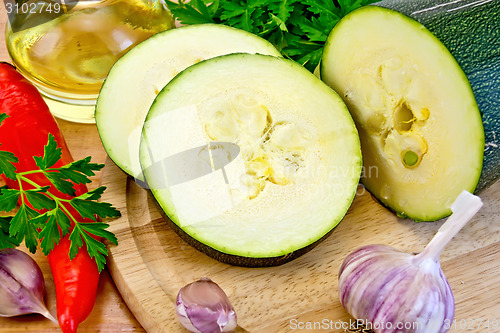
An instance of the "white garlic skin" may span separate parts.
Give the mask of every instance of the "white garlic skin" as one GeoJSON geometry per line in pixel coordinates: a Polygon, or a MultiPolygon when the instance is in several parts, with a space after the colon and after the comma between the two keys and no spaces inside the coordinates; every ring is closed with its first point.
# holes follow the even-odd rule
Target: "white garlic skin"
{"type": "Polygon", "coordinates": [[[339,296],[342,304],[350,315],[371,325],[371,329],[377,333],[444,333],[448,331],[453,320],[455,307],[452,291],[438,261],[428,258],[398,251],[389,246],[381,245],[371,245],[360,248],[348,255],[341,266],[339,274],[339,296]]]}

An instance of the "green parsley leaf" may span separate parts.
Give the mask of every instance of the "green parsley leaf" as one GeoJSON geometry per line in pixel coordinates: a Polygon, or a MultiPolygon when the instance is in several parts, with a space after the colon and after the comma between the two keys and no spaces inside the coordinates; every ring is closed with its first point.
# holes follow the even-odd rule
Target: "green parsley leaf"
{"type": "Polygon", "coordinates": [[[379,0],[337,0],[340,6],[341,10],[341,15],[344,16],[350,12],[358,8],[371,3],[378,1],[379,0]]]}
{"type": "Polygon", "coordinates": [[[244,14],[246,7],[247,6],[243,6],[238,3],[233,3],[225,1],[226,2],[223,2],[224,6],[225,6],[220,18],[222,20],[227,20],[233,18],[238,17],[244,14]]]}
{"type": "Polygon", "coordinates": [[[4,151],[0,151],[0,174],[4,174],[7,178],[15,180],[16,178],[16,169],[13,163],[17,163],[19,161],[18,159],[13,153],[4,151]]]}
{"type": "Polygon", "coordinates": [[[2,124],[4,120],[5,120],[10,116],[5,113],[0,113],[0,125],[2,124]]]}
{"type": "Polygon", "coordinates": [[[208,1],[206,2],[203,0],[192,0],[188,3],[191,4],[203,15],[203,17],[207,18],[208,23],[213,22],[211,18],[211,16],[208,9],[208,1]]]}
{"type": "Polygon", "coordinates": [[[70,227],[70,221],[68,217],[62,210],[58,208],[53,210],[46,213],[48,219],[44,227],[40,233],[41,243],[41,247],[42,251],[46,256],[50,253],[56,244],[59,244],[60,239],[66,235],[69,231],[70,227]]]}
{"type": "Polygon", "coordinates": [[[87,250],[90,256],[90,257],[95,259],[98,267],[99,272],[101,272],[104,268],[104,266],[106,262],[105,256],[107,256],[108,252],[106,247],[104,243],[100,242],[93,238],[89,236],[85,236],[85,241],[87,245],[87,250]]]}
{"type": "Polygon", "coordinates": [[[247,31],[252,32],[254,21],[252,15],[255,10],[255,6],[246,2],[246,1],[241,4],[225,1],[221,4],[224,4],[225,8],[221,16],[221,20],[225,21],[225,24],[247,31]]]}
{"type": "Polygon", "coordinates": [[[305,19],[304,19],[301,27],[310,41],[317,42],[325,42],[328,36],[329,32],[318,18],[313,17],[310,21],[305,19]]]}
{"type": "Polygon", "coordinates": [[[268,40],[286,57],[296,61],[312,71],[317,67],[322,55],[324,44],[331,30],[340,19],[351,11],[362,6],[375,2],[376,0],[264,0],[220,0],[214,3],[208,0],[194,0],[186,4],[181,0],[179,5],[167,0],[167,4],[175,18],[183,24],[193,24],[204,23],[208,21],[227,25],[251,32],[268,40]]]}
{"type": "Polygon", "coordinates": [[[53,177],[57,178],[56,183],[53,184],[57,187],[59,184],[65,190],[69,190],[69,185],[64,182],[66,180],[72,182],[76,184],[84,184],[91,183],[91,181],[88,177],[95,175],[95,171],[101,170],[104,166],[103,164],[90,163],[90,157],[85,158],[66,165],[54,170],[46,171],[51,173],[49,177],[53,177]],[[57,171],[58,175],[54,175],[57,171]]]}
{"type": "Polygon", "coordinates": [[[70,243],[70,247],[69,256],[71,260],[74,259],[79,250],[83,245],[83,241],[82,236],[78,229],[74,228],[69,237],[70,243]]]}
{"type": "Polygon", "coordinates": [[[210,17],[213,17],[218,10],[219,9],[220,1],[221,0],[216,0],[214,1],[209,1],[208,8],[208,12],[209,10],[210,17]]]}
{"type": "Polygon", "coordinates": [[[103,235],[100,237],[110,238],[113,243],[117,244],[116,238],[109,232],[104,229],[108,227],[108,225],[104,223],[79,223],[80,228],[75,227],[71,233],[69,238],[71,242],[70,249],[70,258],[73,259],[85,242],[90,257],[95,259],[99,270],[102,271],[106,262],[105,257],[108,253],[105,244],[95,239],[90,235],[103,235]]]}
{"type": "Polygon", "coordinates": [[[14,248],[20,245],[21,242],[17,239],[15,237],[11,237],[9,231],[10,226],[10,222],[12,219],[12,217],[0,217],[0,249],[10,248],[14,248]]]}
{"type": "Polygon", "coordinates": [[[286,22],[293,11],[294,9],[293,4],[299,0],[280,0],[278,1],[270,1],[268,7],[271,12],[278,17],[281,21],[286,22]]]}
{"type": "MultiPolygon", "coordinates": [[[[308,6],[308,10],[312,13],[316,15],[324,14],[325,13],[332,16],[333,20],[337,21],[341,18],[342,14],[341,9],[335,5],[335,2],[331,0],[302,0],[303,3],[308,6]]],[[[347,0],[350,1],[352,0],[347,0]]]]}
{"type": "Polygon", "coordinates": [[[59,243],[61,236],[59,229],[58,222],[53,214],[47,214],[48,219],[45,224],[44,228],[40,231],[40,239],[42,239],[40,246],[44,255],[48,255],[55,245],[59,243]]]}
{"type": "Polygon", "coordinates": [[[24,239],[25,245],[29,249],[31,253],[35,253],[38,245],[38,233],[37,229],[35,225],[28,222],[33,218],[41,214],[24,204],[20,207],[18,211],[11,221],[9,231],[11,237],[15,237],[18,239],[24,239]]]}
{"type": "Polygon", "coordinates": [[[112,233],[105,229],[109,228],[109,224],[105,223],[96,222],[88,223],[82,223],[84,222],[80,223],[81,228],[87,232],[88,233],[99,237],[104,238],[116,245],[118,244],[118,242],[116,236],[112,233]]]}
{"type": "Polygon", "coordinates": [[[92,201],[87,200],[83,200],[77,197],[70,200],[70,204],[74,207],[83,218],[88,218],[96,221],[96,216],[101,218],[112,217],[120,217],[120,212],[109,203],[92,201]]]}
{"type": "Polygon", "coordinates": [[[311,49],[308,53],[304,53],[300,55],[302,56],[296,58],[296,61],[301,64],[312,72],[316,67],[319,63],[321,59],[323,51],[323,47],[315,45],[314,46],[313,44],[311,49]]]}
{"type": "Polygon", "coordinates": [[[61,231],[61,237],[63,237],[67,234],[69,233],[71,224],[70,219],[61,209],[56,209],[54,215],[57,222],[61,231]]]}
{"type": "Polygon", "coordinates": [[[91,183],[91,180],[84,174],[78,171],[60,168],[57,172],[59,173],[61,179],[67,180],[76,184],[86,184],[91,183]]]}
{"type": "MultiPolygon", "coordinates": [[[[92,158],[88,157],[57,168],[52,167],[61,159],[62,151],[58,146],[54,136],[49,134],[47,143],[44,147],[43,156],[35,156],[34,160],[39,169],[17,173],[12,163],[19,161],[12,153],[0,151],[0,171],[10,178],[17,179],[20,183],[24,182],[34,189],[22,190],[0,188],[0,211],[11,211],[15,209],[21,197],[21,205],[16,214],[10,218],[0,218],[0,248],[14,247],[19,245],[24,239],[26,246],[33,254],[36,250],[40,239],[40,246],[44,254],[48,254],[60,242],[61,238],[70,233],[70,259],[74,258],[80,249],[85,245],[90,256],[95,259],[100,272],[104,268],[107,252],[106,246],[100,241],[94,238],[103,238],[117,245],[117,237],[106,229],[110,226],[105,223],[89,223],[79,222],[67,207],[68,202],[84,218],[89,218],[96,221],[98,217],[103,218],[120,216],[120,212],[109,203],[98,202],[106,187],[100,187],[70,200],[59,197],[48,190],[53,186],[62,193],[75,196],[74,185],[90,183],[90,177],[103,168],[103,164],[90,163],[92,158]],[[51,186],[42,186],[27,175],[41,173],[51,182],[51,186]]],[[[204,15],[209,15],[210,10],[217,10],[215,6],[204,10],[200,6],[206,4],[201,0],[194,0],[192,4],[199,7],[204,15]]],[[[6,118],[5,114],[0,114],[0,122],[6,118]]]]}
{"type": "Polygon", "coordinates": [[[202,0],[193,0],[186,4],[183,0],[181,0],[177,3],[172,1],[166,0],[166,4],[176,19],[177,19],[184,24],[192,24],[215,23],[210,14],[207,15],[208,11],[207,6],[202,0]]]}
{"type": "Polygon", "coordinates": [[[65,194],[67,194],[73,196],[76,194],[73,183],[67,180],[66,180],[65,176],[60,173],[61,172],[53,171],[43,171],[44,174],[54,186],[57,190],[65,194]]]}
{"type": "Polygon", "coordinates": [[[74,184],[86,184],[92,181],[87,177],[95,175],[95,171],[101,170],[104,166],[103,164],[90,163],[90,157],[86,157],[86,158],[73,162],[56,169],[49,169],[44,171],[44,174],[60,192],[74,196],[75,194],[74,184]]]}
{"type": "Polygon", "coordinates": [[[20,196],[20,191],[13,189],[2,188],[0,191],[0,211],[9,212],[13,210],[16,206],[19,200],[20,196]]]}
{"type": "Polygon", "coordinates": [[[100,171],[104,166],[104,164],[90,163],[91,158],[89,155],[88,157],[72,162],[58,169],[62,170],[66,170],[78,172],[82,173],[90,177],[95,175],[95,171],[100,171]]]}
{"type": "MultiPolygon", "coordinates": [[[[270,13],[270,16],[272,24],[275,30],[278,28],[280,32],[288,32],[288,29],[284,20],[283,20],[278,16],[277,16],[272,13],[270,13]]],[[[283,37],[283,35],[281,35],[280,39],[284,38],[283,37]]]]}
{"type": "Polygon", "coordinates": [[[95,189],[81,195],[77,197],[78,199],[87,200],[98,200],[104,192],[106,188],[105,186],[102,186],[95,189]]]}
{"type": "Polygon", "coordinates": [[[34,159],[36,164],[41,170],[45,170],[51,167],[61,158],[62,154],[62,148],[58,147],[54,136],[49,133],[48,143],[44,146],[44,153],[43,157],[34,156],[34,159]]]}
{"type": "Polygon", "coordinates": [[[292,35],[291,34],[287,36],[288,38],[288,45],[283,51],[288,57],[294,60],[312,72],[321,58],[323,49],[323,43],[311,42],[303,39],[298,36],[292,35]]]}
{"type": "Polygon", "coordinates": [[[49,214],[53,211],[48,211],[46,212],[38,215],[34,217],[29,220],[29,223],[33,225],[37,230],[42,229],[44,228],[47,221],[49,217],[49,214]]]}
{"type": "Polygon", "coordinates": [[[29,190],[24,191],[24,194],[34,209],[40,210],[47,209],[54,209],[56,206],[56,202],[45,194],[50,187],[51,186],[46,186],[40,188],[29,190]]]}
{"type": "Polygon", "coordinates": [[[90,257],[95,259],[99,270],[101,272],[104,268],[104,266],[106,262],[105,256],[107,256],[108,252],[106,247],[104,243],[100,242],[93,238],[87,235],[85,237],[84,235],[85,242],[87,246],[87,250],[90,256],[90,257]]]}
{"type": "MultiPolygon", "coordinates": [[[[15,180],[16,178],[16,172],[15,174],[16,169],[13,163],[17,163],[18,159],[13,153],[4,151],[0,151],[0,175],[4,174],[7,178],[15,180]]],[[[0,126],[3,122],[3,121],[9,117],[6,113],[0,113],[0,126]]]]}

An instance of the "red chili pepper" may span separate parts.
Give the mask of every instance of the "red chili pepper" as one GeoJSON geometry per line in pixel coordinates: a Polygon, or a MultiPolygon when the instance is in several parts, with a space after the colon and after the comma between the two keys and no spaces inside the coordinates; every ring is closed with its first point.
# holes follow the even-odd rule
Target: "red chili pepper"
{"type": "MultiPolygon", "coordinates": [[[[3,122],[0,128],[0,137],[1,149],[12,152],[19,158],[19,162],[15,164],[17,172],[27,171],[37,169],[33,156],[42,156],[49,132],[53,135],[62,151],[62,158],[54,167],[65,165],[73,161],[71,154],[55,120],[45,102],[36,88],[17,71],[14,66],[6,63],[0,63],[0,113],[5,113],[11,116],[3,122]]],[[[86,250],[82,248],[73,260],[69,259],[70,236],[66,234],[47,256],[52,272],[56,289],[57,309],[58,320],[63,332],[68,333],[76,332],[79,324],[86,319],[92,310],[95,300],[99,277],[99,273],[96,262],[91,258],[86,250]]],[[[40,174],[32,174],[29,178],[41,186],[50,185],[50,181],[40,174]]],[[[76,196],[84,193],[88,190],[85,185],[75,185],[76,196]]],[[[3,177],[8,187],[20,189],[18,183],[3,177]]],[[[49,191],[59,197],[70,198],[70,196],[62,193],[52,187],[49,191]]],[[[79,214],[69,205],[68,209],[75,217],[80,218],[79,214]]]]}

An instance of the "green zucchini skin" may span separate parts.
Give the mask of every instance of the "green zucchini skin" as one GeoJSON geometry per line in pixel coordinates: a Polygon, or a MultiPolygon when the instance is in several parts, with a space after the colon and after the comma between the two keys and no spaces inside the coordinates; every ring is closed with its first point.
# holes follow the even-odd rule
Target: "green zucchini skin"
{"type": "Polygon", "coordinates": [[[475,192],[478,193],[490,186],[500,178],[500,31],[500,0],[458,0],[454,1],[436,0],[384,0],[374,4],[374,5],[394,10],[406,15],[422,24],[430,31],[445,45],[461,67],[471,84],[482,118],[485,134],[485,146],[482,173],[475,192]]]}

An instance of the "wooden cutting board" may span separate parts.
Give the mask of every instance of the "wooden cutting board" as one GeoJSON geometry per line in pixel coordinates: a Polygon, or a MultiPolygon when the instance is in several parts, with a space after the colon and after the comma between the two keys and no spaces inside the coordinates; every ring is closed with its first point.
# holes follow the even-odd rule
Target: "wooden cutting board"
{"type": "MultiPolygon", "coordinates": [[[[114,280],[125,301],[138,320],[148,332],[186,332],[176,319],[174,303],[178,290],[183,286],[202,277],[209,277],[225,290],[236,309],[239,326],[237,332],[335,332],[342,332],[351,319],[340,305],[337,293],[338,269],[345,256],[359,246],[375,243],[387,244],[408,252],[421,251],[443,222],[421,223],[399,219],[376,202],[361,186],[351,208],[345,218],[327,239],[302,257],[278,267],[266,268],[244,268],[227,265],[210,258],[186,244],[171,230],[154,203],[150,193],[139,186],[108,160],[101,184],[108,187],[103,197],[104,201],[113,203],[122,213],[122,217],[111,222],[110,230],[118,236],[119,246],[109,245],[109,267],[114,280]],[[316,325],[316,330],[298,329],[308,325],[316,325]]],[[[479,320],[489,320],[491,325],[496,321],[496,329],[491,328],[486,332],[500,332],[500,269],[500,183],[498,182],[480,195],[485,205],[478,214],[447,247],[441,256],[443,269],[455,294],[456,304],[456,323],[451,332],[470,331],[484,331],[477,326],[485,324],[479,320]]]]}

